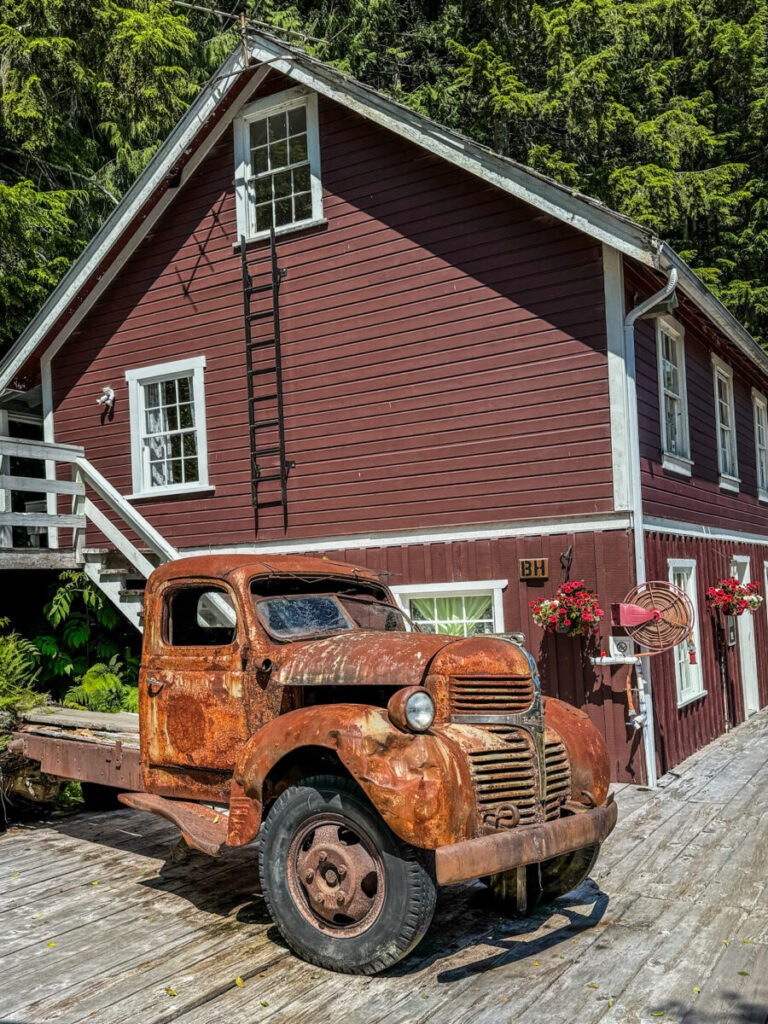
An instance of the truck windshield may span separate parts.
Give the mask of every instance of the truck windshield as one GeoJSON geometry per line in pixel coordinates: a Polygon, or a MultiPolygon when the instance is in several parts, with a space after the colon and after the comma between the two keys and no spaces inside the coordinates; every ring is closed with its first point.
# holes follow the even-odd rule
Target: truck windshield
{"type": "Polygon", "coordinates": [[[257,611],[269,632],[277,638],[288,640],[360,629],[390,631],[408,631],[413,628],[408,619],[395,607],[369,599],[330,595],[299,595],[261,598],[255,602],[257,611]]]}

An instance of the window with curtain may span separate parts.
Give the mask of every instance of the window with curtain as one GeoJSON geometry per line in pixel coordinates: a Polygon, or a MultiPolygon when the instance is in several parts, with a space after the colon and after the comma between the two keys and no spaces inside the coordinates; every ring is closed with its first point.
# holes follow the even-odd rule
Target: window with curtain
{"type": "Polygon", "coordinates": [[[467,637],[495,631],[493,608],[493,593],[423,596],[409,595],[405,600],[407,612],[422,631],[467,637]]]}

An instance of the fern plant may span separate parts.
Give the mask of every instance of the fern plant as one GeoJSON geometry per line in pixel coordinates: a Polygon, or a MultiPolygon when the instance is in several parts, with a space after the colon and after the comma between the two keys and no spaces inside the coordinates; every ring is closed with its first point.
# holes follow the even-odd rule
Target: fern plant
{"type": "Polygon", "coordinates": [[[106,663],[95,663],[85,672],[77,684],[66,692],[63,703],[69,707],[100,712],[138,711],[138,688],[125,683],[123,679],[124,668],[116,654],[106,663]]]}
{"type": "Polygon", "coordinates": [[[59,581],[43,611],[49,628],[35,636],[34,641],[41,655],[41,681],[56,697],[82,679],[94,665],[109,665],[113,659],[118,659],[122,665],[121,678],[124,683],[134,684],[138,675],[139,658],[136,653],[136,637],[107,598],[81,571],[65,571],[59,577],[59,581]]]}
{"type": "MultiPolygon", "coordinates": [[[[25,710],[44,702],[44,696],[34,688],[40,674],[40,653],[36,645],[14,632],[0,634],[0,711],[17,712],[25,710]]],[[[6,630],[10,624],[8,619],[0,617],[0,630],[6,630]]]]}

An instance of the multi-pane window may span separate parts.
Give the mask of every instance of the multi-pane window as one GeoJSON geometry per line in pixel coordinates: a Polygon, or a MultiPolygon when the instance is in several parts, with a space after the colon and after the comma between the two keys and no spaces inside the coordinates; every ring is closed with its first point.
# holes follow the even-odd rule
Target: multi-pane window
{"type": "Polygon", "coordinates": [[[662,450],[663,467],[690,475],[690,453],[686,385],[684,337],[681,325],[669,318],[659,320],[657,328],[659,394],[662,450]]]}
{"type": "Polygon", "coordinates": [[[765,396],[753,389],[754,432],[756,457],[756,467],[758,496],[763,500],[768,500],[768,403],[765,396]]]}
{"type": "Polygon", "coordinates": [[[160,381],[142,384],[144,416],[142,439],[147,471],[146,478],[151,488],[199,481],[198,447],[193,394],[193,375],[184,375],[160,381]]]}
{"type": "Polygon", "coordinates": [[[669,560],[669,576],[670,582],[685,592],[691,601],[696,614],[696,619],[690,640],[678,645],[673,649],[678,705],[682,705],[704,694],[698,626],[698,611],[696,577],[696,564],[694,560],[669,560]]]}
{"type": "Polygon", "coordinates": [[[128,382],[131,419],[134,496],[170,491],[197,489],[208,485],[203,377],[204,357],[198,357],[169,364],[128,371],[125,376],[128,382]]]}
{"type": "Polygon", "coordinates": [[[247,238],[262,237],[273,227],[278,231],[314,222],[322,218],[322,201],[319,174],[319,143],[317,121],[317,96],[299,88],[262,99],[248,105],[235,123],[236,174],[237,190],[238,234],[247,238]]]}
{"type": "Polygon", "coordinates": [[[714,389],[718,458],[721,486],[725,485],[732,488],[738,487],[738,475],[733,380],[732,369],[717,357],[713,355],[714,389]]]}
{"type": "Polygon", "coordinates": [[[308,152],[307,129],[307,110],[305,104],[250,122],[250,164],[251,176],[248,183],[251,200],[254,233],[302,221],[309,219],[312,213],[311,176],[308,152]]]}

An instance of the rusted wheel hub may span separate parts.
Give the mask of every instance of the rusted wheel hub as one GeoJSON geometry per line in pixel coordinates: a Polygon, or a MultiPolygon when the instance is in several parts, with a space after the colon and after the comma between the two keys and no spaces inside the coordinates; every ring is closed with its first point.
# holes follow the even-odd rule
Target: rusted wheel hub
{"type": "Polygon", "coordinates": [[[290,846],[287,862],[287,883],[295,904],[305,918],[317,927],[330,928],[340,937],[357,935],[369,928],[380,912],[384,896],[384,866],[380,855],[368,838],[349,821],[341,816],[323,814],[309,819],[297,832],[290,846]]]}

